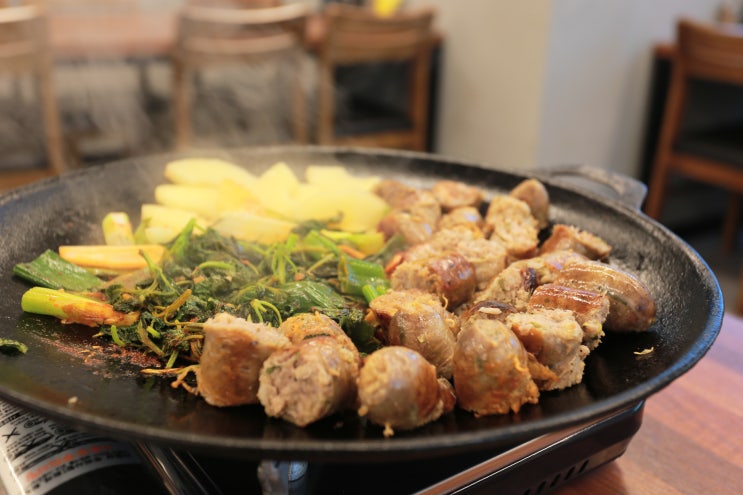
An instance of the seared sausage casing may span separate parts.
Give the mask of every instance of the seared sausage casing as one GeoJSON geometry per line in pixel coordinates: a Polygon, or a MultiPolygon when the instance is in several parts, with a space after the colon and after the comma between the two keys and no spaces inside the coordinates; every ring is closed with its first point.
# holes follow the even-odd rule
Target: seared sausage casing
{"type": "Polygon", "coordinates": [[[477,313],[462,323],[454,356],[454,368],[453,379],[459,407],[480,416],[496,414],[505,414],[511,411],[518,412],[524,403],[536,403],[539,396],[538,388],[530,375],[527,351],[517,337],[502,321],[477,313]]]}
{"type": "Polygon", "coordinates": [[[405,430],[415,428],[439,418],[445,411],[445,407],[451,407],[450,391],[437,377],[435,367],[416,351],[402,346],[388,346],[375,351],[366,358],[358,378],[359,415],[367,417],[374,423],[385,427],[385,436],[394,435],[394,429],[405,430]]]}
{"type": "Polygon", "coordinates": [[[402,262],[392,273],[390,279],[392,288],[396,290],[417,288],[438,295],[445,307],[453,309],[469,299],[476,289],[477,281],[473,265],[461,254],[452,251],[432,255],[431,257],[402,262]]]}
{"type": "Polygon", "coordinates": [[[208,404],[215,406],[233,406],[258,403],[257,395],[260,371],[264,361],[275,351],[290,345],[290,341],[275,328],[259,323],[254,323],[225,313],[221,313],[206,321],[204,325],[205,339],[199,366],[196,372],[199,393],[208,404]]]}
{"type": "Polygon", "coordinates": [[[581,262],[572,263],[564,267],[556,279],[555,283],[586,290],[604,293],[609,297],[610,307],[604,326],[608,330],[630,332],[646,331],[656,319],[656,309],[655,302],[647,286],[632,274],[612,266],[596,261],[581,262]]]}
{"type": "Polygon", "coordinates": [[[354,354],[331,337],[320,336],[303,340],[298,344],[274,352],[264,363],[260,373],[258,397],[267,415],[280,418],[302,427],[344,409],[354,407],[357,395],[356,382],[359,370],[357,358],[354,354]]]}

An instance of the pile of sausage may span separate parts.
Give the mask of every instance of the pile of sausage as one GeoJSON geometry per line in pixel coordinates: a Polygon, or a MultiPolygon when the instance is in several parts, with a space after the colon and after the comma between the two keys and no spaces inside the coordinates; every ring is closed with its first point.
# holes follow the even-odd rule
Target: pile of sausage
{"type": "Polygon", "coordinates": [[[198,391],[210,405],[225,406],[260,403],[268,416],[281,418],[301,427],[343,410],[353,409],[373,423],[383,427],[385,437],[432,422],[457,407],[479,416],[517,412],[525,404],[538,402],[540,391],[565,389],[582,381],[585,357],[600,344],[605,331],[646,331],[656,318],[655,302],[647,287],[636,277],[607,263],[612,247],[598,236],[567,224],[548,225],[549,195],[543,183],[528,178],[507,193],[491,197],[485,208],[485,193],[473,185],[443,179],[427,189],[411,187],[394,180],[382,180],[375,191],[392,207],[378,228],[387,235],[402,234],[408,245],[387,267],[392,289],[370,303],[367,319],[378,328],[386,346],[363,357],[337,323],[323,314],[302,314],[291,317],[275,328],[222,314],[206,322],[204,347],[197,373],[198,391]],[[544,228],[550,231],[543,243],[538,236],[544,228]]]}

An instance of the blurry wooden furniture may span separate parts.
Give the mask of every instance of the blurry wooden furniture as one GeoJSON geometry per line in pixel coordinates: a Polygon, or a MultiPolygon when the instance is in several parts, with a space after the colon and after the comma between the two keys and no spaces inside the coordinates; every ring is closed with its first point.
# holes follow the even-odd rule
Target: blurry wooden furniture
{"type": "Polygon", "coordinates": [[[194,76],[199,70],[220,65],[238,65],[270,60],[285,62],[294,68],[292,98],[293,104],[292,124],[294,141],[305,143],[308,139],[307,125],[306,96],[302,86],[300,67],[304,47],[303,43],[307,20],[310,14],[309,7],[303,3],[289,3],[278,7],[256,8],[230,8],[199,6],[187,6],[180,12],[177,39],[173,59],[173,91],[176,138],[176,148],[182,149],[190,145],[192,138],[192,94],[194,76]]]}
{"type": "Polygon", "coordinates": [[[38,100],[41,107],[42,120],[47,158],[45,168],[1,172],[0,179],[0,189],[5,190],[45,177],[60,174],[65,167],[60,122],[50,57],[47,41],[45,11],[38,5],[30,4],[6,7],[0,7],[0,73],[15,75],[31,74],[38,93],[38,100]]]}
{"type": "Polygon", "coordinates": [[[54,59],[61,61],[68,61],[111,58],[116,59],[149,58],[167,57],[173,50],[176,27],[176,13],[170,9],[158,9],[151,11],[104,11],[100,12],[63,10],[49,13],[49,39],[54,59]]]}
{"type": "Polygon", "coordinates": [[[743,86],[743,28],[733,24],[706,25],[683,19],[678,22],[676,43],[672,61],[672,71],[653,164],[650,176],[648,195],[644,210],[651,218],[660,218],[667,195],[669,179],[675,174],[703,183],[718,187],[731,193],[724,224],[724,248],[729,251],[733,246],[738,226],[743,190],[743,112],[738,112],[737,120],[727,119],[716,124],[693,129],[685,125],[688,112],[692,85],[696,80],[717,83],[727,86],[743,86]]]}
{"type": "MultiPolygon", "coordinates": [[[[341,4],[329,4],[323,10],[324,32],[318,44],[319,72],[317,108],[317,141],[321,144],[372,146],[418,150],[426,150],[429,103],[429,91],[432,49],[433,45],[432,23],[435,13],[433,9],[402,11],[392,16],[378,17],[370,9],[341,4]],[[406,107],[398,118],[399,126],[390,125],[387,116],[380,117],[387,120],[383,126],[374,126],[373,122],[362,122],[356,127],[351,115],[345,122],[340,118],[342,109],[336,100],[337,70],[343,67],[386,63],[404,63],[407,71],[406,107]]],[[[367,106],[376,111],[385,110],[380,102],[370,102],[367,106]]]]}
{"type": "Polygon", "coordinates": [[[284,4],[283,0],[186,0],[185,4],[189,6],[227,7],[238,8],[259,8],[276,7],[284,4]]]}
{"type": "Polygon", "coordinates": [[[47,6],[49,42],[58,82],[60,107],[69,167],[83,166],[147,152],[159,151],[166,147],[161,143],[170,141],[170,135],[158,130],[172,128],[165,121],[170,118],[167,98],[153,82],[153,72],[169,64],[175,38],[175,23],[177,7],[173,3],[135,0],[45,0],[47,6]],[[155,132],[144,130],[151,124],[155,132]]]}

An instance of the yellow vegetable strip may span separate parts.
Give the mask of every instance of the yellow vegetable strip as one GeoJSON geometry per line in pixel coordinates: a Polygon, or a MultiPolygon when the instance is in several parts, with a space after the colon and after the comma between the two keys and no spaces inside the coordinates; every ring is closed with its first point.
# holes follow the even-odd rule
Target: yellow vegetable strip
{"type": "Polygon", "coordinates": [[[141,245],[68,245],[59,247],[59,253],[60,257],[76,265],[86,267],[104,268],[116,270],[134,270],[147,267],[147,262],[141,253],[145,252],[154,262],[158,262],[163,256],[165,249],[162,245],[154,244],[145,244],[141,245]]]}

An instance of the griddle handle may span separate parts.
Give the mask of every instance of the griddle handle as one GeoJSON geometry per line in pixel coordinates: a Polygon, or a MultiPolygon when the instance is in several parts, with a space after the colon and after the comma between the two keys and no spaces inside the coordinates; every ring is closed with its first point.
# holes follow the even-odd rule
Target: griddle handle
{"type": "Polygon", "coordinates": [[[626,175],[595,167],[584,165],[562,165],[540,170],[553,181],[571,185],[575,185],[593,192],[597,192],[611,199],[615,199],[635,209],[640,210],[644,202],[648,187],[642,182],[626,175]]]}

